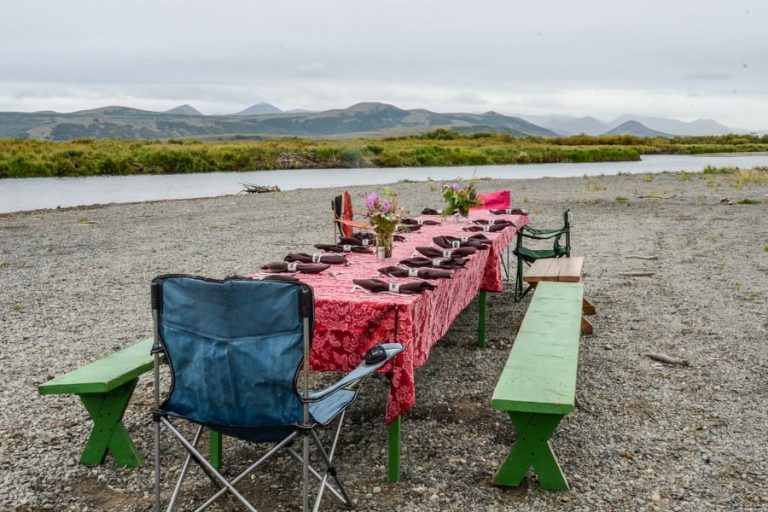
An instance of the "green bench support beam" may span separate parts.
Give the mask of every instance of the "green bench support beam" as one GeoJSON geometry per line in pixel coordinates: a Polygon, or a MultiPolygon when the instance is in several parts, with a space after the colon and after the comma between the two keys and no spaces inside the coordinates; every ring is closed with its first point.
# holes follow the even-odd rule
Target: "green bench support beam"
{"type": "Polygon", "coordinates": [[[153,359],[150,353],[152,346],[152,339],[150,338],[98,360],[66,374],[55,378],[39,386],[38,390],[41,395],[58,394],[77,394],[95,423],[88,439],[80,460],[81,464],[94,465],[103,463],[107,453],[111,453],[117,465],[131,467],[141,467],[143,460],[122,423],[123,416],[138,381],[139,376],[153,368],[153,359]]]}
{"type": "Polygon", "coordinates": [[[562,418],[574,411],[576,398],[576,382],[583,290],[582,283],[541,282],[537,287],[506,363],[493,394],[492,407],[508,414],[517,432],[517,440],[493,480],[496,485],[518,486],[532,466],[542,486],[549,489],[568,490],[568,485],[548,442],[562,418]]]}

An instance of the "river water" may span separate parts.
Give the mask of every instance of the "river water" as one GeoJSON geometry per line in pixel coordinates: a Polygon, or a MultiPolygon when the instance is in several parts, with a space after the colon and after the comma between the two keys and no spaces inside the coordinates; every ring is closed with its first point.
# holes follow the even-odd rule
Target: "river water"
{"type": "Polygon", "coordinates": [[[747,168],[755,166],[768,166],[768,154],[694,155],[649,155],[636,162],[574,163],[408,168],[321,169],[207,173],[201,174],[110,176],[89,177],[0,179],[0,213],[85,205],[221,196],[235,194],[243,189],[243,183],[258,185],[277,185],[283,190],[386,184],[408,179],[416,181],[463,178],[528,179],[547,177],[566,177],[673,171],[701,172],[707,165],[747,168]]]}

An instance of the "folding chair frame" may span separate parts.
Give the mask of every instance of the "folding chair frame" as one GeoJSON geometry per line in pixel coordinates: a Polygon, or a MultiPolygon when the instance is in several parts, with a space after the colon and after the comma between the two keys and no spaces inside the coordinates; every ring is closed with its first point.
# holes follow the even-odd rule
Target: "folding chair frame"
{"type": "Polygon", "coordinates": [[[537,259],[566,257],[570,257],[571,246],[570,229],[572,222],[572,214],[569,209],[563,213],[564,225],[562,228],[552,229],[538,229],[532,228],[526,225],[520,228],[517,233],[516,247],[514,251],[517,258],[517,263],[514,301],[519,302],[531,290],[531,286],[524,287],[523,272],[524,269],[523,264],[529,266],[537,259]],[[553,255],[542,258],[527,258],[521,253],[523,238],[539,240],[555,239],[554,244],[553,255]],[[565,234],[566,242],[564,247],[559,247],[558,241],[565,234]]]}

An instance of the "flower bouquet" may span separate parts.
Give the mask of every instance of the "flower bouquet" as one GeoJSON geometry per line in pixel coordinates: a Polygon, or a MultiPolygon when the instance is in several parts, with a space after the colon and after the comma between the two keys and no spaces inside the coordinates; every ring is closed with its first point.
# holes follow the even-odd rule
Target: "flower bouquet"
{"type": "Polygon", "coordinates": [[[478,196],[474,180],[469,180],[465,185],[461,180],[457,180],[452,183],[447,183],[443,184],[441,191],[442,196],[446,203],[446,207],[443,210],[443,215],[447,216],[456,213],[463,217],[467,217],[471,207],[481,205],[482,203],[478,196]]]}
{"type": "Polygon", "coordinates": [[[384,257],[388,258],[392,256],[393,242],[393,235],[398,225],[405,215],[405,213],[402,209],[398,209],[396,193],[388,189],[384,189],[381,194],[373,193],[366,195],[365,200],[367,211],[366,215],[371,225],[376,236],[376,246],[384,248],[384,257]]]}

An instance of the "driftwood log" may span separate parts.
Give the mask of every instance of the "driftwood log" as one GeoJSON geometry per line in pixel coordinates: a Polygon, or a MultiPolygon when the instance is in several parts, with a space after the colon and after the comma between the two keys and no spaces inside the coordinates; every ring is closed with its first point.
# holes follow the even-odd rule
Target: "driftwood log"
{"type": "Polygon", "coordinates": [[[663,353],[657,352],[645,352],[641,354],[641,355],[660,362],[668,364],[684,366],[690,366],[689,361],[663,353]]]}
{"type": "Polygon", "coordinates": [[[250,193],[260,193],[279,192],[282,190],[277,186],[265,186],[255,185],[244,183],[242,183],[244,190],[241,192],[250,193]]]}

